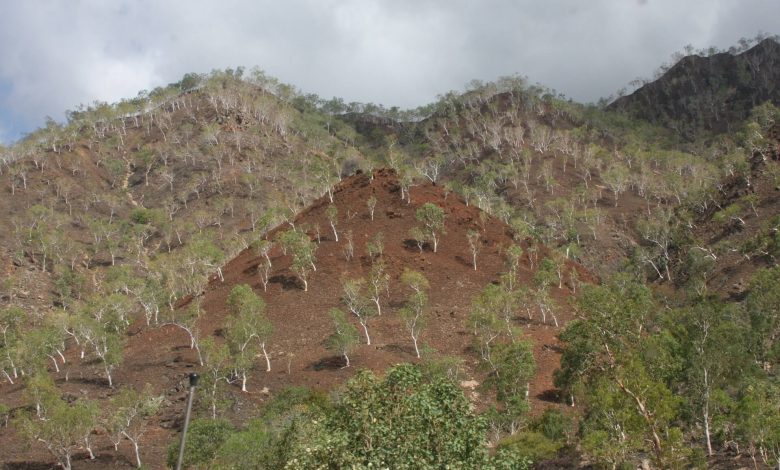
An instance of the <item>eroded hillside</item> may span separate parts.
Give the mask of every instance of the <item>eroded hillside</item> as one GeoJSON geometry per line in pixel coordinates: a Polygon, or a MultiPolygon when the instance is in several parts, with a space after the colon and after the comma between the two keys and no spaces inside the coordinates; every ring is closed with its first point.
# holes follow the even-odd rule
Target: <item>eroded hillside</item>
{"type": "MultiPolygon", "coordinates": [[[[226,388],[224,398],[230,404],[220,412],[239,418],[288,386],[305,386],[327,391],[338,387],[357,370],[365,367],[380,373],[393,364],[417,361],[411,338],[398,312],[410,292],[400,279],[405,268],[421,272],[430,282],[428,320],[420,338],[426,357],[457,357],[452,373],[466,384],[465,390],[478,406],[485,407],[496,400],[490,390],[478,386],[490,371],[481,363],[470,315],[473,301],[490,283],[498,284],[508,269],[507,250],[516,244],[509,227],[440,187],[425,183],[404,189],[392,171],[380,171],[371,176],[360,173],[341,182],[333,191],[333,202],[324,195],[289,222],[268,232],[267,240],[277,240],[280,233],[298,230],[316,244],[314,269],[308,273],[306,290],[292,265],[292,254],[277,244],[268,253],[271,266],[267,275],[262,272],[266,259],[253,248],[246,249],[222,268],[222,280],[215,273],[202,294],[186,298],[171,315],[161,314],[160,324],[147,326],[142,319],[134,320],[112,379],[117,387],[142,387],[146,382],[165,398],[161,412],[152,420],[143,457],[154,466],[161,463],[183,404],[183,383],[190,370],[208,374],[209,358],[202,368],[180,318],[196,303],[201,312],[196,322],[188,325],[202,345],[208,337],[221,344],[230,315],[227,297],[234,286],[247,283],[264,300],[273,331],[267,342],[271,371],[266,373],[263,358],[257,358],[249,376],[246,393],[241,392],[238,383],[226,388]],[[382,260],[390,283],[379,295],[383,312],[369,321],[370,346],[361,335],[360,345],[351,352],[351,368],[344,368],[343,358],[325,345],[334,328],[327,312],[334,307],[346,310],[344,284],[348,279],[368,278],[373,265],[382,260]],[[444,209],[445,223],[435,254],[427,241],[420,250],[409,231],[420,224],[415,211],[428,202],[444,209]],[[477,233],[476,271],[468,234],[477,233]],[[382,240],[381,254],[367,254],[367,245],[382,240]],[[327,211],[335,206],[336,241],[327,211]],[[373,221],[366,201],[375,200],[373,221]]],[[[519,242],[523,248],[515,282],[528,290],[522,308],[512,314],[511,325],[520,328],[520,337],[530,339],[537,366],[529,391],[534,414],[554,404],[556,393],[551,379],[560,357],[557,335],[572,317],[567,300],[581,283],[594,281],[586,271],[563,259],[555,258],[561,276],[540,282],[539,267],[552,260],[550,250],[528,239],[519,242]],[[549,297],[533,297],[541,282],[549,282],[549,297]]],[[[117,392],[107,386],[101,362],[79,360],[79,347],[69,339],[63,352],[68,360],[60,365],[60,372],[49,370],[63,394],[98,400],[102,404],[117,392]]],[[[121,466],[127,450],[113,451],[109,442],[97,436],[94,443],[103,465],[121,466]]],[[[24,403],[24,385],[2,385],[3,401],[15,407],[24,403]]],[[[39,450],[9,453],[10,460],[28,460],[43,457],[39,450]]],[[[13,448],[20,437],[5,431],[2,438],[4,448],[13,448]]],[[[198,413],[209,415],[208,401],[201,400],[198,413]]]]}

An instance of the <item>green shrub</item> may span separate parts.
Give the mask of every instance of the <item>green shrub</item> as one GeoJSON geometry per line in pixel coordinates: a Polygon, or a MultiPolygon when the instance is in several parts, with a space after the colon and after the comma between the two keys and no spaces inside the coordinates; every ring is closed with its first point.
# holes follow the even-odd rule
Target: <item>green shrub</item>
{"type": "Polygon", "coordinates": [[[280,468],[285,464],[283,460],[280,465],[274,458],[271,445],[273,436],[261,426],[252,425],[245,430],[238,432],[229,436],[216,452],[212,464],[212,468],[237,469],[247,469],[280,468]]]}
{"type": "Polygon", "coordinates": [[[507,451],[517,455],[525,457],[534,462],[537,462],[554,458],[563,445],[550,439],[540,432],[532,431],[524,431],[505,438],[499,442],[499,450],[507,451]]]}
{"type": "MultiPolygon", "coordinates": [[[[227,420],[200,419],[192,421],[188,430],[184,455],[183,467],[207,468],[217,451],[234,432],[234,428],[227,420]]],[[[180,441],[176,439],[168,448],[167,463],[170,468],[175,467],[178,457],[180,441]]]]}
{"type": "Polygon", "coordinates": [[[488,468],[495,470],[526,470],[531,468],[533,461],[527,457],[509,448],[499,448],[496,452],[490,459],[488,468]]]}
{"type": "Polygon", "coordinates": [[[326,409],[330,406],[328,396],[322,392],[313,390],[302,386],[290,386],[277,393],[263,408],[260,416],[267,421],[282,417],[294,408],[302,406],[316,410],[322,410],[326,409]]]}
{"type": "Polygon", "coordinates": [[[572,429],[572,419],[557,408],[547,408],[540,417],[536,419],[532,425],[533,430],[539,432],[552,441],[565,441],[572,429]]]}

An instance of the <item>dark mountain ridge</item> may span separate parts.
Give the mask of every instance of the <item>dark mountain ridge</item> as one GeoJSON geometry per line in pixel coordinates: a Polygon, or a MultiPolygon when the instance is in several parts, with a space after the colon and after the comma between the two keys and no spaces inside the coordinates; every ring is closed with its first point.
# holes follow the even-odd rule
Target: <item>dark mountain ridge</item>
{"type": "Polygon", "coordinates": [[[706,57],[691,55],[684,57],[658,79],[641,87],[629,95],[617,99],[608,106],[608,110],[620,112],[674,129],[687,137],[693,137],[699,128],[716,133],[732,131],[735,124],[747,118],[752,108],[767,101],[777,105],[780,101],[780,45],[776,39],[768,38],[746,51],[736,55],[727,52],[719,53],[706,57]]]}

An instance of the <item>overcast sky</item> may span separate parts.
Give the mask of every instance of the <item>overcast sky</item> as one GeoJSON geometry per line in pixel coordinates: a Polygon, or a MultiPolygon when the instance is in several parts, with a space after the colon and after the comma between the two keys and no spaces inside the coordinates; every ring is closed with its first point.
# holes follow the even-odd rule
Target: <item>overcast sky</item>
{"type": "Polygon", "coordinates": [[[759,31],[780,34],[780,0],[763,0],[303,0],[297,1],[225,0],[214,1],[176,0],[0,0],[0,142],[8,143],[41,125],[47,115],[62,121],[65,110],[96,100],[114,101],[180,79],[184,73],[239,66],[257,66],[286,83],[324,97],[411,107],[424,104],[450,89],[460,90],[472,79],[491,80],[503,75],[520,74],[582,102],[610,95],[637,77],[648,77],[675,52],[690,44],[697,48],[713,45],[726,49],[743,37],[754,37],[759,31]]]}

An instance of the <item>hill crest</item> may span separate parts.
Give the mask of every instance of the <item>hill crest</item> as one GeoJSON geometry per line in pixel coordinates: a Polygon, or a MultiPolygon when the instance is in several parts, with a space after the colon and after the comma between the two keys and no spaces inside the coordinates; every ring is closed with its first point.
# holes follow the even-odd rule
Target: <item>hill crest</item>
{"type": "Polygon", "coordinates": [[[760,42],[748,50],[736,55],[724,52],[705,57],[694,55],[684,57],[659,78],[612,102],[607,109],[626,113],[631,116],[671,128],[687,137],[692,137],[700,129],[717,133],[733,131],[747,118],[754,107],[768,101],[776,105],[780,103],[780,45],[775,39],[769,38],[760,42]]]}

